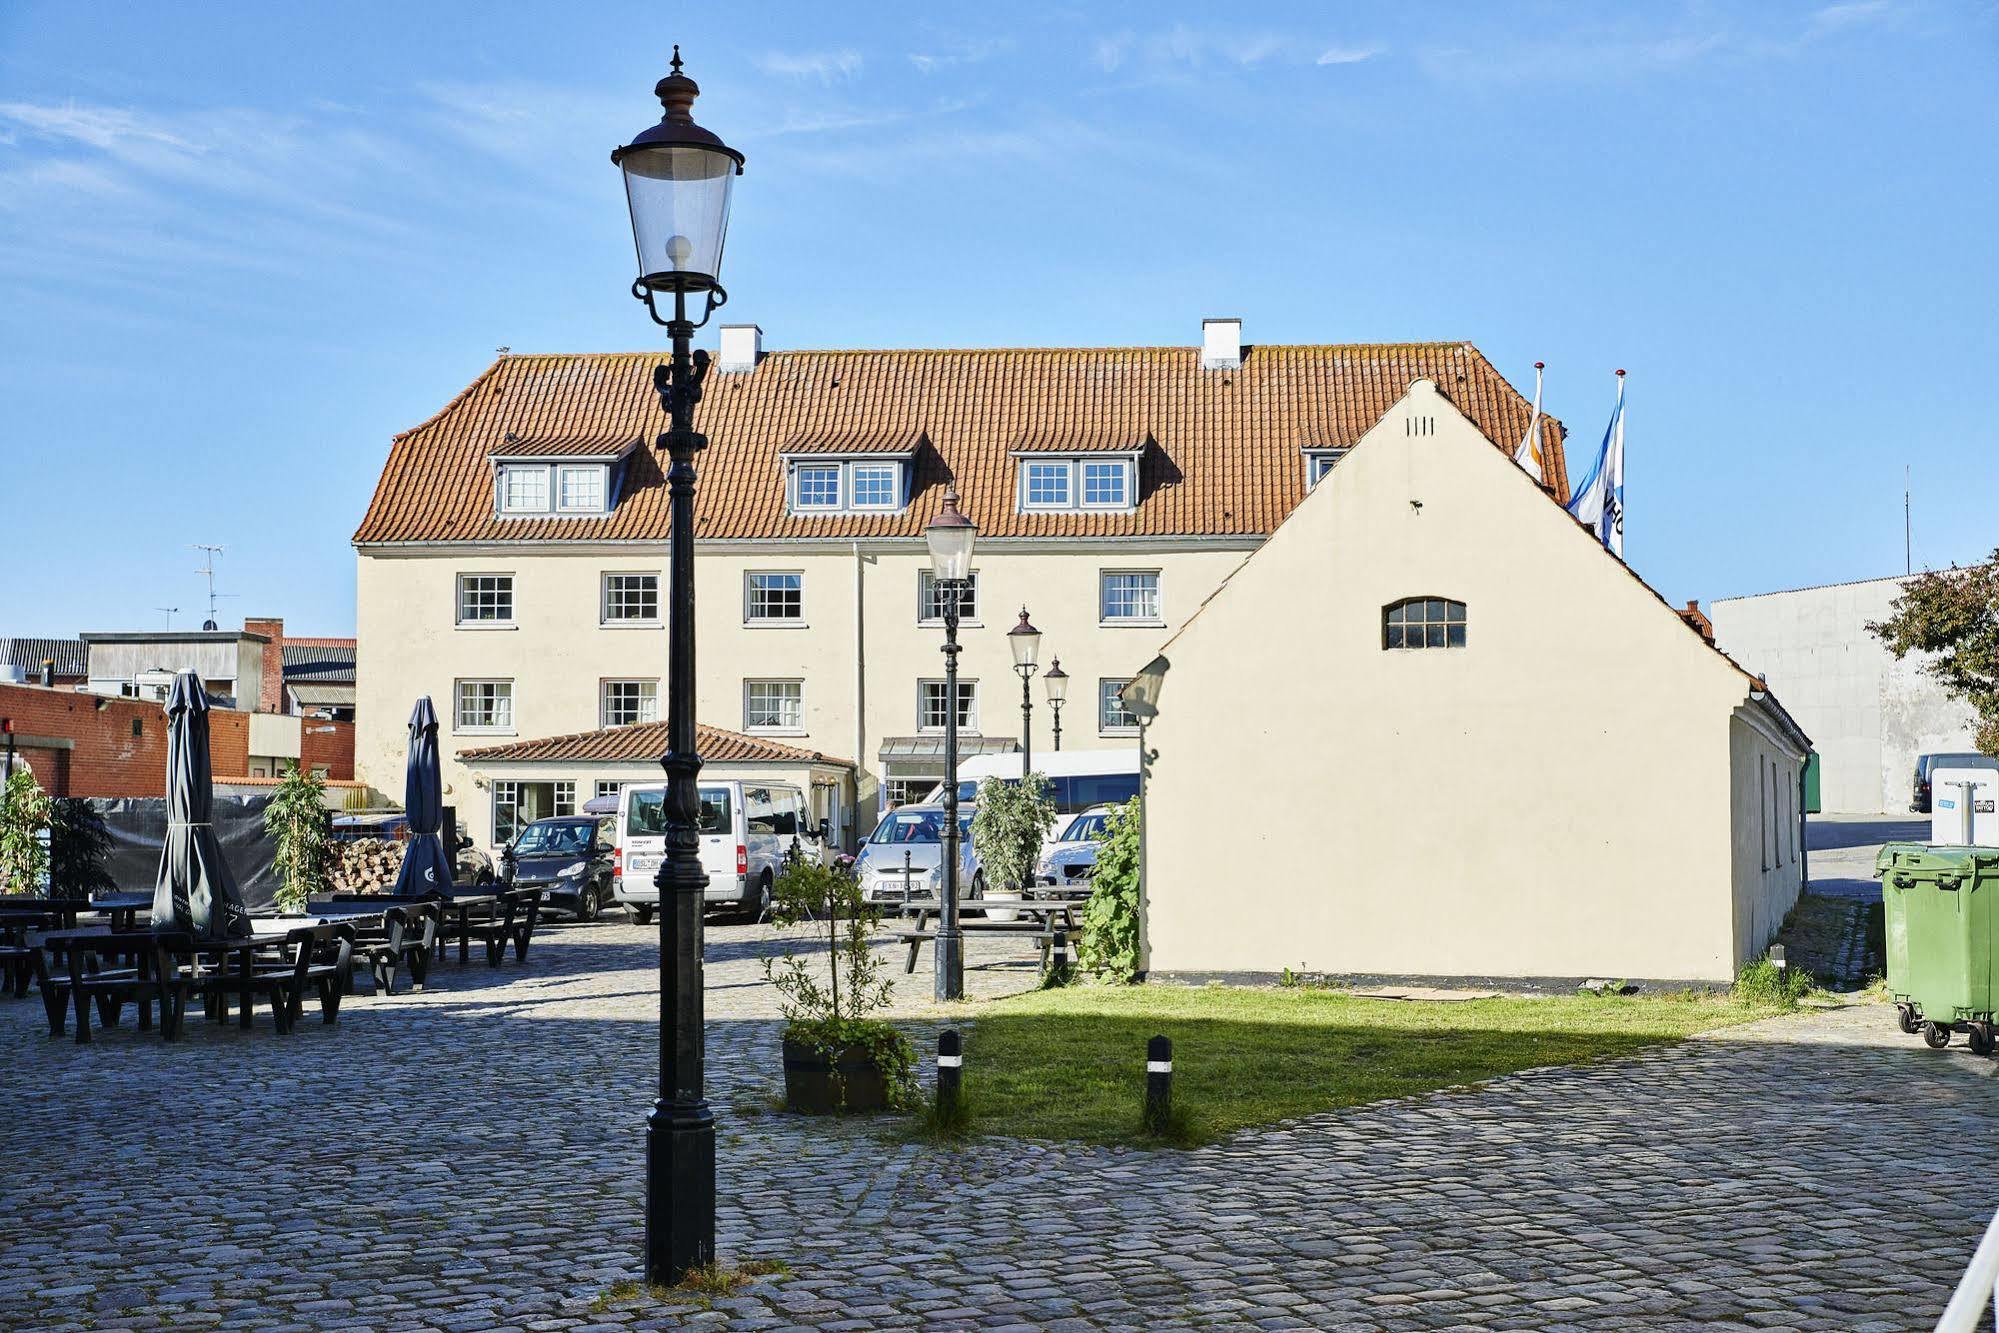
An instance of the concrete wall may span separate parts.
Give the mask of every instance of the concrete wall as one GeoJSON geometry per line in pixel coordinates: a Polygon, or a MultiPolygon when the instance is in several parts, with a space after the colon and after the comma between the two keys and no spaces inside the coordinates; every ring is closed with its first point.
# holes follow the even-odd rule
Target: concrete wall
{"type": "Polygon", "coordinates": [[[1749,670],[1763,675],[1822,755],[1821,802],[1827,812],[1858,813],[1903,812],[1909,808],[1915,758],[1925,752],[1971,749],[1972,713],[1968,705],[1947,698],[1914,657],[1898,662],[1864,627],[1887,617],[1904,579],[1888,578],[1714,601],[1710,611],[1719,646],[1749,670]]]}
{"type": "Polygon", "coordinates": [[[1148,965],[1159,973],[1273,973],[1285,968],[1347,974],[1730,981],[1743,954],[1733,901],[1740,892],[1732,850],[1732,714],[1748,697],[1748,682],[1427,385],[1417,385],[1162,652],[1170,664],[1147,743],[1157,753],[1147,785],[1148,965]],[[1385,651],[1383,607],[1416,595],[1464,601],[1469,631],[1463,649],[1385,651]]]}
{"type": "MultiPolygon", "coordinates": [[[[386,791],[400,791],[408,714],[416,696],[429,693],[438,709],[446,798],[472,810],[486,803],[466,798],[471,775],[456,758],[458,751],[501,743],[507,737],[455,731],[454,680],[498,677],[515,681],[515,735],[531,738],[589,730],[599,726],[599,687],[604,679],[662,679],[668,654],[664,627],[628,628],[600,624],[599,581],[606,572],[655,571],[665,588],[665,549],[630,547],[600,550],[360,553],[357,576],[357,775],[386,791]],[[456,576],[480,571],[514,574],[515,624],[502,630],[455,625],[456,576]]],[[[778,741],[859,762],[859,815],[844,834],[864,833],[874,819],[883,738],[917,734],[918,681],[943,676],[942,628],[918,623],[919,572],[929,566],[921,541],[868,544],[857,554],[849,544],[703,545],[697,559],[699,718],[714,726],[743,731],[746,679],[802,680],[805,728],[795,733],[764,732],[778,741]],[[744,579],[749,570],[802,572],[805,624],[773,629],[744,624],[744,579]]],[[[987,543],[977,548],[980,618],[961,627],[961,678],[980,682],[979,732],[987,736],[1020,736],[1020,686],[1004,639],[1024,602],[1042,633],[1041,662],[1058,654],[1071,679],[1063,739],[1068,750],[1130,744],[1128,734],[1105,739],[1097,726],[1098,680],[1129,677],[1148,659],[1161,634],[1183,622],[1254,544],[1237,542],[987,543]],[[1105,626],[1098,623],[1099,572],[1108,569],[1159,569],[1162,621],[1149,627],[1105,626]]],[[[1049,715],[1039,678],[1033,683],[1035,747],[1044,753],[1050,743],[1049,715]]]]}
{"type": "Polygon", "coordinates": [[[92,689],[113,694],[148,671],[163,670],[170,673],[193,668],[213,693],[230,694],[237,706],[252,711],[257,705],[264,652],[268,645],[254,637],[223,632],[207,634],[189,633],[180,637],[91,639],[88,644],[88,679],[92,689]]]}
{"type": "Polygon", "coordinates": [[[1731,856],[1733,865],[1735,957],[1742,961],[1761,953],[1772,940],[1801,891],[1804,866],[1803,830],[1799,821],[1802,768],[1795,745],[1753,707],[1738,708],[1730,726],[1731,802],[1731,856]]]}

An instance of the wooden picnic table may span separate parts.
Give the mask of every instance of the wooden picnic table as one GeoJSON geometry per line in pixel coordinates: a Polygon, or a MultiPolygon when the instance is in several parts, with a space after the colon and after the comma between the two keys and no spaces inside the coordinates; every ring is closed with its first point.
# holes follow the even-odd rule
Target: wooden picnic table
{"type": "MultiPolygon", "coordinates": [[[[118,930],[92,927],[51,931],[41,942],[65,973],[77,1027],[77,1044],[90,1042],[89,1001],[95,974],[87,970],[87,962],[108,954],[133,960],[131,980],[141,1031],[151,1028],[151,1002],[160,1001],[163,1036],[172,1041],[178,1034],[181,1016],[179,995],[185,984],[235,992],[241,1001],[240,1027],[251,1027],[254,995],[269,984],[256,977],[255,958],[258,951],[285,944],[290,929],[254,931],[250,936],[212,939],[173,930],[118,930]],[[233,961],[235,976],[227,978],[194,976],[184,982],[177,974],[177,958],[190,955],[198,970],[201,960],[215,960],[215,974],[227,973],[233,961]]],[[[100,1012],[107,1026],[116,1021],[116,997],[100,994],[100,1012]]],[[[61,1036],[61,1006],[51,1002],[48,1007],[52,1036],[61,1036]]],[[[223,1014],[219,1007],[210,1016],[219,1021],[223,1014]]]]}
{"type": "Polygon", "coordinates": [[[336,894],[332,903],[324,905],[330,910],[338,911],[348,907],[374,905],[378,912],[390,906],[422,901],[435,901],[443,913],[439,931],[440,942],[450,940],[454,918],[457,926],[458,960],[462,965],[469,961],[469,944],[474,913],[483,908],[486,917],[492,916],[503,895],[508,891],[503,885],[466,888],[428,894],[421,898],[414,898],[375,894],[336,894]]]}
{"type": "MultiPolygon", "coordinates": [[[[959,929],[967,933],[1019,933],[1031,935],[1041,946],[1041,969],[1045,975],[1054,963],[1053,953],[1058,941],[1063,945],[1062,963],[1067,964],[1067,942],[1077,931],[1076,914],[1079,901],[991,895],[979,899],[959,899],[959,929]],[[1000,921],[986,917],[966,919],[965,912],[994,910],[1009,911],[1029,919],[1000,921]]],[[[891,932],[909,948],[904,972],[913,973],[923,943],[935,939],[936,930],[930,928],[931,918],[941,913],[941,901],[934,899],[912,899],[903,906],[916,912],[914,926],[891,932]]]]}
{"type": "Polygon", "coordinates": [[[134,927],[138,911],[150,911],[153,901],[152,893],[120,893],[100,895],[88,900],[0,895],[0,920],[15,916],[39,916],[54,919],[65,929],[75,929],[79,915],[87,913],[108,916],[113,930],[128,930],[134,927]]]}

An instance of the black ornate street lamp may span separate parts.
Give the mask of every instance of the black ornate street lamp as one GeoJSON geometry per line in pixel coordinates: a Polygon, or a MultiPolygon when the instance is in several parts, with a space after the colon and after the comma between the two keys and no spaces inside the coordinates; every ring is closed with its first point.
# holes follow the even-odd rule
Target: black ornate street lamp
{"type": "Polygon", "coordinates": [[[671,1284],[715,1258],[715,1121],[704,1094],[703,904],[707,879],[699,860],[699,807],[695,704],[694,537],[695,456],[707,443],[691,424],[709,354],[690,350],[693,334],[727,298],[718,280],[733,179],[742,169],[743,155],[694,123],[690,112],[699,87],[683,73],[677,45],[669,73],[654,89],[665,111],[661,121],[611,153],[625,183],[640,273],[631,290],[672,339],[672,362],[656,367],[653,384],[670,424],[655,444],[670,456],[669,641],[666,776],[666,851],[655,881],[660,894],[660,1083],[647,1126],[645,1270],[649,1282],[671,1284]],[[673,317],[663,320],[654,299],[671,293],[673,317]],[[705,300],[700,321],[688,319],[689,295],[705,300]]]}
{"type": "Polygon", "coordinates": [[[1036,674],[1040,631],[1031,624],[1027,610],[1023,605],[1017,625],[1008,632],[1008,641],[1014,660],[1014,668],[1022,680],[1022,710],[1023,721],[1021,743],[1023,758],[1022,782],[1024,787],[1032,774],[1031,709],[1030,679],[1036,674]]]}
{"type": "Polygon", "coordinates": [[[1053,738],[1053,749],[1058,753],[1061,748],[1061,732],[1060,713],[1065,701],[1069,675],[1061,668],[1059,656],[1052,659],[1050,668],[1043,675],[1045,690],[1050,709],[1053,738]]]}
{"type": "Polygon", "coordinates": [[[938,926],[933,946],[934,997],[939,1000],[963,999],[962,933],[959,924],[958,718],[957,635],[962,601],[970,578],[971,556],[978,528],[958,510],[958,497],[954,484],[947,488],[941,510],[925,531],[934,580],[943,609],[946,637],[942,650],[946,660],[945,694],[946,732],[945,814],[942,850],[944,872],[938,926]]]}

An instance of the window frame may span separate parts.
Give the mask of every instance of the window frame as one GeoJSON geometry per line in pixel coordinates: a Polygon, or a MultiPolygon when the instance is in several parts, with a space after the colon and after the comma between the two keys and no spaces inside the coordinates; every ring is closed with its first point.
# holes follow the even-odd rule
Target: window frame
{"type": "Polygon", "coordinates": [[[1076,475],[1075,460],[1068,458],[1024,458],[1021,465],[1018,498],[1020,512],[1068,512],[1076,509],[1076,475]],[[1032,498],[1035,474],[1040,468],[1058,472],[1063,482],[1063,498],[1059,501],[1036,501],[1032,498]]]}
{"type": "MultiPolygon", "coordinates": [[[[518,730],[518,717],[514,678],[471,677],[454,679],[452,701],[453,734],[516,735],[518,730]],[[469,686],[505,687],[506,722],[468,723],[464,720],[465,690],[469,686]]],[[[491,697],[496,700],[501,696],[496,693],[491,697]]]]}
{"type": "Polygon", "coordinates": [[[746,627],[785,628],[807,628],[803,599],[804,570],[799,569],[760,569],[743,571],[743,622],[746,627]],[[796,580],[795,590],[797,609],[796,616],[757,615],[757,580],[763,578],[787,578],[796,580]]]}
{"type": "Polygon", "coordinates": [[[1349,452],[1349,448],[1313,448],[1304,451],[1306,487],[1308,491],[1315,487],[1349,452]]]}
{"type": "Polygon", "coordinates": [[[898,460],[850,460],[843,464],[843,497],[847,511],[861,513],[891,513],[902,509],[902,480],[903,464],[898,460]],[[888,484],[889,498],[886,503],[863,503],[858,497],[860,488],[859,473],[863,470],[885,470],[889,473],[888,484]]]}
{"type": "Polygon", "coordinates": [[[844,469],[839,463],[800,462],[793,464],[788,477],[792,512],[802,514],[838,513],[843,509],[845,500],[844,469]],[[807,471],[816,472],[831,472],[833,480],[833,498],[830,504],[806,504],[803,499],[803,478],[807,471]]]}
{"type": "Polygon", "coordinates": [[[554,464],[550,498],[555,513],[602,515],[609,510],[609,470],[606,465],[595,463],[554,464]],[[562,493],[567,475],[576,473],[589,473],[594,475],[596,484],[596,503],[589,505],[574,505],[564,501],[562,493]]]}
{"type": "Polygon", "coordinates": [[[1463,649],[1468,646],[1468,611],[1466,603],[1451,598],[1432,595],[1420,595],[1398,599],[1382,606],[1380,617],[1380,642],[1382,651],[1397,652],[1463,649]],[[1393,612],[1404,611],[1413,606],[1424,607],[1423,620],[1408,622],[1406,615],[1399,621],[1391,621],[1393,612]],[[1423,642],[1409,644],[1407,630],[1412,622],[1424,629],[1423,642]],[[1429,643],[1429,629],[1434,626],[1444,630],[1443,641],[1435,644],[1429,643]],[[1443,609],[1443,619],[1432,619],[1428,606],[1439,602],[1443,609]],[[1391,643],[1391,630],[1402,631],[1403,643],[1391,643]],[[1452,643],[1452,629],[1457,631],[1452,643]]]}
{"type": "Polygon", "coordinates": [[[516,607],[516,574],[512,571],[458,571],[454,577],[454,624],[456,628],[482,630],[518,627],[514,615],[516,607]],[[505,618],[466,618],[465,613],[466,582],[475,579],[506,580],[507,614],[505,618]]]}
{"type": "Polygon", "coordinates": [[[665,605],[662,595],[662,576],[658,570],[630,569],[600,571],[599,583],[599,627],[648,629],[663,627],[665,605]],[[650,579],[652,583],[652,596],[654,615],[650,618],[626,616],[614,617],[611,613],[611,581],[615,579],[650,579]]]}
{"type": "Polygon", "coordinates": [[[1100,627],[1135,627],[1158,628],[1165,624],[1163,601],[1163,582],[1160,568],[1105,568],[1098,571],[1098,606],[1100,627]],[[1148,617],[1136,616],[1113,616],[1109,614],[1109,581],[1113,578],[1130,578],[1149,577],[1151,581],[1152,614],[1148,617]]]}
{"type": "Polygon", "coordinates": [[[907,508],[909,491],[909,459],[902,457],[863,457],[849,458],[795,457],[786,460],[787,514],[797,517],[900,513],[907,508]],[[856,499],[858,487],[856,472],[877,470],[888,472],[889,497],[886,502],[862,502],[856,499]],[[808,504],[801,502],[802,483],[807,472],[832,474],[833,493],[831,503],[808,504]]]}
{"type": "Polygon", "coordinates": [[[1133,507],[1132,498],[1135,488],[1135,469],[1130,459],[1081,458],[1075,461],[1075,488],[1076,508],[1085,511],[1127,511],[1133,507]],[[1121,498],[1115,502],[1093,501],[1089,498],[1089,474],[1092,467],[1111,467],[1115,469],[1120,480],[1119,487],[1121,498]]]}
{"type": "Polygon", "coordinates": [[[499,464],[496,477],[496,511],[501,517],[544,516],[550,513],[554,498],[553,466],[548,463],[519,462],[499,464]],[[510,482],[516,475],[524,477],[530,473],[539,473],[541,478],[541,503],[534,506],[511,504],[510,482]]]}
{"type": "MultiPolygon", "coordinates": [[[[917,685],[918,693],[916,715],[917,733],[927,735],[945,734],[948,718],[933,725],[926,722],[929,712],[929,698],[933,686],[941,696],[948,683],[943,677],[919,678],[917,685]]],[[[980,735],[979,710],[979,682],[977,678],[968,679],[960,678],[957,682],[961,697],[967,702],[960,710],[959,734],[980,735]]]]}
{"type": "MultiPolygon", "coordinates": [[[[937,582],[930,568],[918,568],[918,610],[917,625],[927,627],[941,627],[944,622],[940,599],[937,595],[937,582]],[[934,607],[938,614],[927,614],[934,607]]],[[[961,606],[959,621],[961,628],[979,628],[982,624],[978,617],[979,593],[980,586],[979,569],[969,570],[966,589],[971,603],[969,612],[961,606]]]]}
{"type": "Polygon", "coordinates": [[[659,678],[620,678],[600,678],[599,697],[599,728],[656,723],[660,720],[658,710],[659,678]],[[610,698],[614,687],[640,687],[634,698],[636,716],[620,723],[611,719],[610,698]],[[645,686],[651,689],[651,716],[647,717],[645,686]]]}
{"type": "Polygon", "coordinates": [[[758,677],[744,679],[742,694],[744,730],[746,734],[769,735],[807,735],[803,702],[803,677],[758,677]],[[789,724],[784,722],[756,723],[752,721],[752,701],[759,688],[788,687],[796,709],[796,722],[789,724]]]}
{"type": "Polygon", "coordinates": [[[1139,730],[1137,718],[1124,709],[1121,697],[1121,690],[1129,685],[1131,678],[1102,677],[1098,681],[1097,727],[1099,736],[1128,736],[1137,735],[1139,730]],[[1120,715],[1131,720],[1127,722],[1112,722],[1108,715],[1108,707],[1114,702],[1120,715]]]}

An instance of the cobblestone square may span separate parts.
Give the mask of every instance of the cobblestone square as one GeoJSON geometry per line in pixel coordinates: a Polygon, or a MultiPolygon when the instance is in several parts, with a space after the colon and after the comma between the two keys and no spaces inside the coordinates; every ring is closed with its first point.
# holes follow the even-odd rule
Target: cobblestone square
{"type": "MultiPolygon", "coordinates": [[[[1928,1328],[1999,1197],[1988,1157],[1999,1101],[1994,1062],[1902,1038],[1881,1005],[1808,1012],[1581,1068],[1525,1071],[1483,1085],[1274,1125],[1195,1151],[1137,1151],[988,1138],[961,1152],[904,1144],[867,1123],[794,1119],[768,1110],[778,1077],[776,1006],[759,966],[777,945],[769,926],[716,925],[709,935],[710,1090],[719,1114],[724,1254],[782,1259],[792,1270],[703,1309],[601,1299],[638,1270],[643,1119],[656,1074],[655,932],[618,922],[547,931],[524,966],[442,965],[426,994],[353,998],[332,1030],[311,1014],[292,1038],[193,1021],[177,1047],[123,1025],[87,1048],[48,1039],[36,1000],[0,1004],[5,1209],[0,1212],[0,1326],[30,1330],[181,1328],[535,1330],[693,1325],[749,1329],[1008,1328],[1628,1329],[1797,1327],[1890,1330],[1928,1328]]],[[[969,974],[974,994],[993,995],[1034,983],[1026,952],[969,974]]],[[[933,1031],[926,960],[903,986],[903,1015],[933,1031]]],[[[977,1087],[977,1031],[967,1041],[967,1078],[977,1087]]],[[[981,940],[971,959],[990,963],[998,943],[981,940]]]]}

